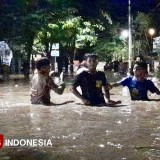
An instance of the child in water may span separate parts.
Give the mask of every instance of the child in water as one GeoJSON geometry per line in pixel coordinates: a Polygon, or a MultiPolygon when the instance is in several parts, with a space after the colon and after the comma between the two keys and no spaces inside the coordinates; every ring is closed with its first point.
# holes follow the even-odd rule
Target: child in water
{"type": "Polygon", "coordinates": [[[134,75],[121,80],[122,81],[112,84],[111,83],[111,87],[114,87],[122,85],[123,86],[127,86],[130,92],[131,100],[141,100],[145,101],[149,100],[148,95],[147,97],[147,92],[150,91],[152,93],[157,93],[155,94],[160,95],[160,91],[159,90],[154,84],[151,80],[146,79],[147,75],[148,75],[147,66],[146,62],[139,61],[134,65],[133,69],[133,73],[134,75]]]}
{"type": "Polygon", "coordinates": [[[37,73],[35,73],[31,81],[31,103],[34,104],[50,104],[50,93],[51,89],[55,91],[56,93],[61,95],[63,92],[65,88],[65,84],[64,83],[59,86],[55,84],[51,77],[49,76],[50,70],[50,61],[47,57],[43,57],[37,60],[35,66],[36,64],[37,73]]]}
{"type": "Polygon", "coordinates": [[[109,103],[112,104],[116,104],[121,102],[119,101],[115,102],[115,101],[110,100],[110,96],[107,79],[106,78],[104,72],[98,71],[97,72],[96,68],[98,64],[98,56],[94,54],[88,54],[86,59],[86,63],[88,70],[85,70],[77,75],[72,86],[71,90],[73,94],[82,100],[82,101],[85,105],[98,106],[104,106],[108,104],[105,102],[104,95],[102,91],[102,86],[104,89],[106,98],[107,98],[109,103]],[[82,95],[77,89],[77,87],[80,86],[82,91],[82,95]]]}

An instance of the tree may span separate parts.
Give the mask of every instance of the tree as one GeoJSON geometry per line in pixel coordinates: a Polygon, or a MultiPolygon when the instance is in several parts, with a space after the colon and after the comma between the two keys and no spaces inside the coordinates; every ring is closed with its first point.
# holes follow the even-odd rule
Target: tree
{"type": "Polygon", "coordinates": [[[60,45],[60,50],[65,56],[69,56],[70,60],[70,63],[73,64],[73,60],[75,57],[76,49],[77,49],[94,46],[97,40],[97,36],[95,32],[95,29],[99,27],[100,28],[101,27],[102,29],[102,26],[98,25],[92,25],[91,22],[82,21],[84,20],[80,17],[68,17],[64,18],[66,19],[60,20],[55,24],[51,23],[49,23],[47,27],[41,28],[41,29],[38,33],[35,39],[34,46],[37,50],[39,53],[41,49],[42,50],[46,50],[47,54],[48,52],[47,56],[50,57],[52,43],[59,43],[60,45]],[[51,45],[50,46],[50,47],[47,46],[51,45]]]}
{"type": "Polygon", "coordinates": [[[149,36],[148,31],[151,26],[152,22],[152,20],[151,16],[143,13],[138,13],[138,14],[135,19],[134,24],[134,34],[133,32],[134,40],[134,50],[137,51],[138,55],[141,51],[141,53],[148,52],[150,51],[150,47],[148,37],[149,39],[149,36]]]}

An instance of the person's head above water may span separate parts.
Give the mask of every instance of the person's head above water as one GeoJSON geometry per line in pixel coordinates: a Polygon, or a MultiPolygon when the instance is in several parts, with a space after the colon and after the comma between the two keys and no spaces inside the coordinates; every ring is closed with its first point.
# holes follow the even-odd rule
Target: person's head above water
{"type": "Polygon", "coordinates": [[[139,78],[139,80],[143,80],[148,74],[147,67],[147,63],[145,62],[136,62],[136,63],[133,68],[133,72],[135,77],[139,78]]]}
{"type": "Polygon", "coordinates": [[[92,54],[88,54],[86,57],[86,63],[89,71],[93,71],[96,70],[97,64],[98,66],[99,59],[97,55],[98,54],[90,53],[92,54]]]}
{"type": "Polygon", "coordinates": [[[50,61],[47,57],[43,57],[39,59],[37,59],[36,64],[36,68],[40,74],[45,75],[49,75],[50,67],[50,61]]]}

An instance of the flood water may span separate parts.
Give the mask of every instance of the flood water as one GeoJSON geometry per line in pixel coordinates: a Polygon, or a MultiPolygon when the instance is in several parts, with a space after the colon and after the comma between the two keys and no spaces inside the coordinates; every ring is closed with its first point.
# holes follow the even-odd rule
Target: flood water
{"type": "Polygon", "coordinates": [[[118,100],[122,100],[122,104],[115,107],[91,107],[82,105],[81,101],[75,97],[72,93],[69,92],[69,85],[62,96],[51,91],[51,99],[54,104],[50,106],[38,105],[30,105],[29,83],[26,83],[15,81],[8,83],[0,83],[0,134],[4,135],[5,139],[50,139],[52,143],[52,146],[41,146],[35,147],[17,146],[19,147],[4,146],[0,151],[0,160],[160,160],[160,101],[157,101],[160,97],[156,95],[150,95],[150,98],[155,99],[155,100],[147,102],[148,101],[130,101],[130,97],[122,95],[122,87],[114,88],[111,92],[111,99],[118,100]]]}

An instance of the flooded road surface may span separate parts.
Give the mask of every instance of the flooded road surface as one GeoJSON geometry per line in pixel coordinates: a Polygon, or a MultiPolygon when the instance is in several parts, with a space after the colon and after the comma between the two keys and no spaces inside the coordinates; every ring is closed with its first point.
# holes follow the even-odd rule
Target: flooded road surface
{"type": "MultiPolygon", "coordinates": [[[[116,107],[91,107],[82,105],[81,101],[69,92],[69,89],[66,89],[64,94],[59,96],[52,92],[51,93],[53,105],[49,106],[37,105],[30,105],[29,84],[25,84],[16,82],[11,83],[0,84],[0,134],[4,135],[5,139],[50,139],[52,143],[52,146],[39,146],[35,147],[29,146],[17,146],[19,147],[4,146],[0,151],[0,160],[160,160],[160,101],[141,102],[131,101],[129,96],[122,96],[122,87],[116,88],[111,91],[112,95],[111,94],[112,99],[118,100],[122,100],[122,104],[116,107]]],[[[160,97],[155,95],[151,95],[151,98],[159,99],[160,97]]]]}

